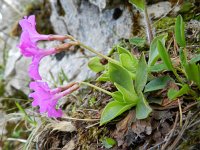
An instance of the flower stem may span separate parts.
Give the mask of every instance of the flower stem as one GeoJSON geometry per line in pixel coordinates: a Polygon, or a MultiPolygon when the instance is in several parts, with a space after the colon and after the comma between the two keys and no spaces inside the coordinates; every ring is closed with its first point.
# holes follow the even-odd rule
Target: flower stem
{"type": "Polygon", "coordinates": [[[70,35],[66,35],[70,40],[75,41],[79,44],[76,45],[79,45],[84,48],[95,54],[100,57],[104,58],[109,61],[115,63],[119,63],[117,61],[109,57],[98,52],[92,48],[75,39],[74,37],[70,35]]]}
{"type": "MultiPolygon", "coordinates": [[[[64,89],[64,91],[61,92],[60,93],[56,94],[56,99],[59,99],[69,94],[70,94],[75,91],[79,88],[79,84],[76,83],[74,84],[73,85],[71,84],[72,86],[69,87],[67,89],[64,89]]],[[[63,89],[62,90],[63,90],[63,89]]]]}
{"type": "Polygon", "coordinates": [[[78,40],[79,45],[84,48],[97,55],[103,58],[104,58],[109,61],[115,63],[117,63],[117,61],[109,57],[98,52],[92,48],[84,44],[79,41],[78,40]]]}
{"type": "Polygon", "coordinates": [[[86,85],[91,87],[102,92],[107,94],[108,95],[112,96],[112,93],[108,91],[94,85],[86,82],[80,82],[80,84],[86,85]]]}

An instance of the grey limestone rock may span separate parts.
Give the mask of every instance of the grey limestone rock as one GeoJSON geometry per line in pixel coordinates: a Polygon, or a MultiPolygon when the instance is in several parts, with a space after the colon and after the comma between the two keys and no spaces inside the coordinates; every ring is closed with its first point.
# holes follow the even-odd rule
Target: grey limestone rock
{"type": "MultiPolygon", "coordinates": [[[[126,5],[120,4],[114,8],[106,8],[106,6],[109,2],[106,0],[92,0],[88,1],[84,0],[70,0],[66,1],[64,0],[60,0],[61,6],[59,5],[58,1],[51,0],[52,13],[51,20],[53,26],[55,31],[59,34],[69,34],[73,36],[85,44],[93,48],[102,53],[107,54],[111,47],[115,44],[122,38],[130,38],[132,35],[133,20],[132,18],[133,12],[130,11],[126,5]],[[59,15],[59,9],[63,9],[65,15],[59,15]],[[119,14],[115,14],[117,10],[119,14]]],[[[93,76],[95,74],[88,70],[87,66],[88,58],[82,58],[86,57],[78,51],[75,53],[70,55],[66,55],[61,61],[52,60],[54,61],[50,63],[51,65],[46,66],[47,62],[50,58],[45,59],[41,66],[41,74],[45,77],[50,80],[50,76],[48,72],[49,71],[53,73],[55,77],[59,70],[63,69],[68,76],[70,81],[77,80],[84,80],[93,76]],[[47,71],[44,69],[46,67],[47,71]]],[[[95,55],[86,51],[86,56],[93,56],[95,55]]]]}

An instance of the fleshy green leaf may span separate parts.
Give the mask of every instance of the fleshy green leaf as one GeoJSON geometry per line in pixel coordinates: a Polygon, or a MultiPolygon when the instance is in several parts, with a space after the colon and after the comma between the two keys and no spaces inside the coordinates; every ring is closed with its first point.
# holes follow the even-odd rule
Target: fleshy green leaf
{"type": "Polygon", "coordinates": [[[169,55],[166,48],[165,47],[159,39],[157,44],[159,45],[157,45],[159,53],[160,56],[162,60],[166,66],[170,71],[174,71],[174,69],[169,55]]]}
{"type": "Polygon", "coordinates": [[[129,72],[123,67],[117,64],[116,64],[109,62],[109,76],[110,80],[114,83],[116,83],[120,85],[124,88],[128,90],[134,89],[133,84],[132,78],[129,72]]]}
{"type": "Polygon", "coordinates": [[[143,94],[142,93],[141,91],[139,94],[139,100],[136,106],[136,118],[139,119],[143,119],[147,118],[152,111],[152,110],[145,98],[143,94]]]}
{"type": "Polygon", "coordinates": [[[156,37],[155,37],[151,43],[150,48],[149,55],[148,66],[150,66],[154,65],[159,58],[159,54],[157,46],[158,39],[159,40],[163,43],[164,46],[165,44],[165,42],[168,35],[166,34],[164,34],[156,37]]]}
{"type": "Polygon", "coordinates": [[[175,25],[175,36],[176,42],[180,45],[178,46],[185,47],[186,46],[185,35],[184,31],[185,29],[185,22],[184,24],[183,19],[181,15],[180,14],[177,18],[175,25]]]}
{"type": "Polygon", "coordinates": [[[127,50],[125,48],[118,46],[117,45],[117,50],[119,54],[125,54],[129,55],[129,56],[133,62],[132,65],[133,63],[134,67],[136,67],[138,62],[137,58],[127,50]]]}
{"type": "Polygon", "coordinates": [[[123,67],[127,69],[129,71],[133,73],[137,72],[136,71],[137,63],[134,63],[133,59],[127,54],[123,53],[124,54],[120,54],[120,61],[123,67]]]}
{"type": "Polygon", "coordinates": [[[113,99],[119,102],[124,103],[125,103],[125,101],[121,92],[120,91],[116,91],[112,93],[112,95],[113,99]]]}
{"type": "Polygon", "coordinates": [[[145,92],[149,92],[162,89],[166,87],[166,86],[169,82],[171,79],[169,76],[162,76],[164,77],[159,77],[149,82],[145,87],[144,93],[145,92]]]}
{"type": "Polygon", "coordinates": [[[91,59],[90,60],[88,64],[88,67],[93,71],[97,73],[103,71],[105,68],[105,66],[100,63],[100,58],[98,57],[94,57],[91,59]]]}
{"type": "Polygon", "coordinates": [[[126,68],[129,72],[132,77],[133,81],[135,78],[135,72],[137,67],[138,61],[134,55],[133,55],[127,50],[126,49],[119,46],[117,46],[117,50],[120,58],[120,62],[124,68],[126,68]]]}
{"type": "Polygon", "coordinates": [[[186,85],[183,85],[181,89],[178,91],[174,89],[170,88],[172,89],[169,89],[167,94],[169,99],[172,100],[176,99],[176,98],[188,93],[189,89],[190,90],[188,85],[184,84],[186,85]]]}
{"type": "Polygon", "coordinates": [[[131,104],[121,103],[117,101],[112,101],[108,103],[104,109],[101,115],[100,124],[101,125],[108,123],[110,121],[120,115],[124,112],[130,109],[133,105],[131,104]]]}
{"type": "Polygon", "coordinates": [[[187,77],[188,79],[196,83],[200,90],[200,65],[198,64],[193,63],[189,63],[187,64],[186,64],[184,68],[185,68],[185,73],[186,71],[187,77]]]}
{"type": "Polygon", "coordinates": [[[142,11],[144,11],[145,7],[145,0],[129,0],[129,3],[133,4],[134,6],[142,11]]]}
{"type": "Polygon", "coordinates": [[[144,47],[144,45],[146,41],[144,38],[139,37],[136,37],[129,39],[129,42],[134,45],[140,47],[144,47]]]}
{"type": "Polygon", "coordinates": [[[99,81],[110,81],[109,74],[109,72],[107,71],[105,72],[99,76],[96,80],[99,81]]]}
{"type": "Polygon", "coordinates": [[[120,92],[122,93],[124,101],[127,103],[129,103],[133,104],[133,105],[137,103],[138,99],[138,97],[134,89],[130,89],[128,90],[119,85],[120,84],[115,83],[115,85],[120,92]]]}
{"type": "Polygon", "coordinates": [[[151,72],[160,72],[168,69],[164,63],[159,63],[161,64],[156,64],[153,66],[148,67],[148,71],[151,72]]]}
{"type": "Polygon", "coordinates": [[[144,87],[146,84],[147,80],[148,70],[146,62],[144,55],[145,54],[142,54],[139,60],[138,66],[136,72],[135,84],[135,88],[137,93],[141,92],[144,88],[144,87]]]}

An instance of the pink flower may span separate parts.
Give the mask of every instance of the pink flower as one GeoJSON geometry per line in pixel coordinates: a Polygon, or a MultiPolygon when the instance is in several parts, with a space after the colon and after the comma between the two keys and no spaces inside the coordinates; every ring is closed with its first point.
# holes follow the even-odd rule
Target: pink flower
{"type": "Polygon", "coordinates": [[[21,27],[23,32],[26,31],[28,32],[31,42],[35,43],[39,40],[49,40],[49,36],[51,35],[45,35],[39,34],[36,30],[36,24],[35,17],[36,16],[32,15],[28,17],[26,16],[25,15],[24,19],[20,20],[19,23],[21,27]]]}
{"type": "Polygon", "coordinates": [[[69,38],[68,36],[60,35],[47,35],[39,34],[36,30],[36,26],[35,15],[32,15],[28,17],[26,15],[23,20],[22,18],[19,22],[20,25],[22,29],[22,32],[27,31],[29,35],[30,39],[32,43],[35,43],[40,40],[57,40],[62,41],[69,38]]]}
{"type": "Polygon", "coordinates": [[[55,118],[63,116],[62,115],[62,111],[59,107],[59,109],[56,109],[56,107],[58,100],[64,96],[65,96],[71,93],[79,88],[79,86],[75,83],[73,83],[65,87],[62,87],[51,90],[46,82],[31,82],[29,86],[31,87],[29,88],[34,90],[35,91],[28,96],[32,98],[33,98],[32,106],[38,106],[40,107],[39,111],[41,112],[39,113],[47,113],[48,115],[48,117],[55,117],[55,118]]]}
{"type": "Polygon", "coordinates": [[[20,44],[18,46],[23,56],[28,57],[32,57],[32,62],[30,66],[29,67],[29,75],[32,79],[36,80],[40,80],[42,79],[39,73],[39,66],[40,60],[44,57],[48,55],[54,54],[64,49],[68,48],[74,44],[76,44],[77,43],[67,44],[61,45],[56,48],[54,48],[47,50],[42,49],[38,47],[37,46],[37,41],[42,40],[58,40],[62,41],[68,38],[67,36],[57,35],[45,35],[39,34],[36,30],[36,26],[35,17],[34,15],[28,16],[30,17],[25,16],[24,19],[20,20],[19,23],[22,28],[22,32],[20,40],[20,44]]]}
{"type": "Polygon", "coordinates": [[[19,47],[22,54],[23,55],[26,57],[32,57],[32,62],[30,66],[29,67],[29,75],[32,79],[37,80],[41,80],[41,76],[39,74],[39,64],[41,59],[46,56],[49,55],[57,53],[57,50],[54,48],[47,50],[42,49],[37,47],[35,43],[31,41],[29,33],[25,30],[26,31],[23,31],[21,35],[19,47]]]}

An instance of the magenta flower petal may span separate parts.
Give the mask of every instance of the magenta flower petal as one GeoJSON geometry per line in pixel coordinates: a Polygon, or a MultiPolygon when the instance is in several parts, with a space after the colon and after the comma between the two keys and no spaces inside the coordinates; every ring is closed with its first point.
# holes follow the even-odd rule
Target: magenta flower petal
{"type": "Polygon", "coordinates": [[[45,82],[31,82],[29,86],[31,90],[32,89],[36,92],[34,92],[30,94],[29,93],[29,97],[33,98],[35,100],[32,103],[32,104],[34,107],[37,106],[43,107],[41,109],[41,113],[43,111],[44,113],[47,109],[46,107],[49,105],[45,103],[47,102],[42,100],[47,100],[51,99],[51,95],[47,94],[51,91],[50,90],[48,86],[45,82]],[[43,104],[44,102],[44,106],[43,104]]]}
{"type": "Polygon", "coordinates": [[[42,56],[35,56],[37,57],[33,57],[32,63],[29,65],[29,69],[28,72],[30,77],[35,80],[41,80],[42,79],[39,73],[39,66],[40,60],[44,57],[42,56]]]}
{"type": "Polygon", "coordinates": [[[19,47],[22,54],[23,55],[27,57],[29,57],[33,56],[38,53],[38,49],[35,43],[31,42],[29,35],[30,34],[26,31],[22,32],[20,40],[20,43],[18,47],[19,47]]]}
{"type": "Polygon", "coordinates": [[[56,49],[52,49],[48,50],[41,49],[37,47],[37,41],[40,40],[47,40],[49,39],[49,35],[43,35],[39,34],[36,30],[36,26],[35,17],[36,16],[32,15],[28,17],[24,17],[24,19],[20,20],[19,23],[22,28],[22,32],[23,31],[21,35],[19,47],[21,52],[23,56],[30,57],[32,57],[32,62],[30,66],[29,67],[29,71],[28,71],[31,78],[35,80],[40,80],[42,79],[39,73],[39,64],[41,59],[45,56],[53,54],[57,52],[56,49]]]}
{"type": "Polygon", "coordinates": [[[35,15],[32,15],[28,17],[28,22],[31,23],[32,26],[36,26],[35,15]]]}
{"type": "Polygon", "coordinates": [[[30,88],[31,89],[35,91],[28,96],[32,98],[33,98],[32,106],[39,106],[40,108],[40,113],[47,113],[49,117],[61,117],[62,115],[62,110],[60,109],[56,109],[56,107],[58,100],[57,96],[55,96],[59,93],[55,93],[56,90],[52,90],[54,91],[54,93],[50,92],[53,91],[51,90],[46,82],[42,82],[36,81],[38,82],[31,82],[29,86],[30,88]]]}
{"type": "Polygon", "coordinates": [[[36,16],[32,15],[28,17],[26,15],[23,20],[22,18],[19,22],[20,25],[22,29],[22,31],[26,31],[26,30],[30,32],[30,33],[37,34],[38,34],[36,30],[36,26],[35,17],[36,16]]]}
{"type": "MultiPolygon", "coordinates": [[[[55,49],[45,50],[38,49],[37,54],[34,55],[32,59],[32,63],[30,64],[28,72],[29,72],[29,76],[33,79],[36,80],[40,80],[42,79],[39,73],[39,65],[42,58],[48,55],[50,55],[56,53],[56,50],[55,49]]],[[[34,49],[33,50],[34,52],[34,49]]]]}
{"type": "Polygon", "coordinates": [[[48,91],[49,93],[50,89],[47,83],[45,82],[31,82],[29,85],[30,89],[32,89],[36,91],[43,90],[48,91]]]}
{"type": "Polygon", "coordinates": [[[55,110],[57,109],[53,108],[52,109],[48,111],[48,117],[54,117],[59,118],[57,117],[62,117],[62,113],[63,114],[61,109],[55,110]]]}
{"type": "Polygon", "coordinates": [[[30,38],[31,42],[35,43],[39,40],[47,40],[49,39],[49,35],[43,35],[39,34],[36,30],[36,27],[35,16],[33,15],[29,16],[28,18],[26,17],[23,18],[25,19],[20,20],[19,23],[21,27],[23,32],[26,31],[29,33],[30,38]]]}

